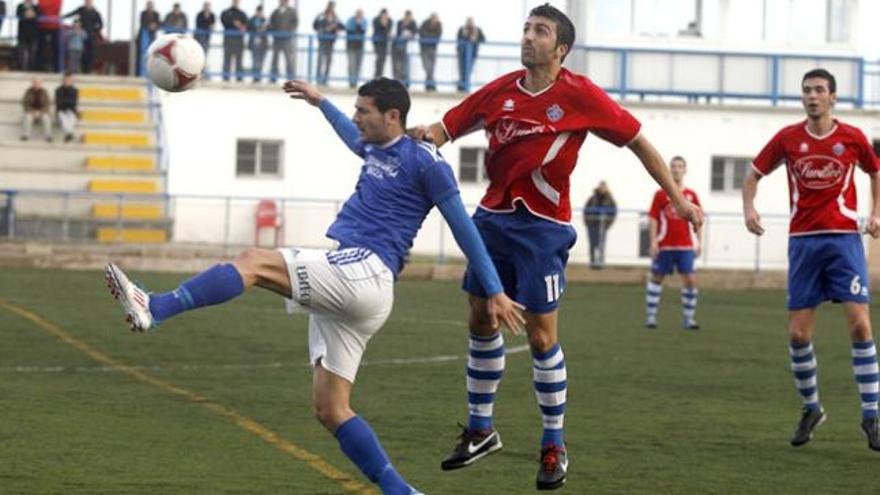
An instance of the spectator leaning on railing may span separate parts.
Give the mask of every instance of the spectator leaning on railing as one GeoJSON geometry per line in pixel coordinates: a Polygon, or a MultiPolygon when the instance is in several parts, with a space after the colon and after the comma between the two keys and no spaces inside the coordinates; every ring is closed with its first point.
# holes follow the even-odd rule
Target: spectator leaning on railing
{"type": "Polygon", "coordinates": [[[211,33],[216,22],[216,17],[211,8],[210,2],[204,2],[202,10],[197,15],[195,21],[195,29],[194,38],[201,46],[205,54],[205,69],[203,69],[203,74],[207,74],[207,63],[210,44],[211,33]]]}
{"type": "Polygon", "coordinates": [[[345,29],[344,25],[340,22],[335,10],[335,2],[330,1],[323,12],[316,17],[313,25],[318,37],[318,59],[316,75],[316,80],[319,85],[326,85],[329,78],[329,73],[333,55],[333,48],[337,38],[337,32],[345,29]]]}
{"type": "Polygon", "coordinates": [[[62,0],[39,0],[38,29],[38,41],[34,66],[34,70],[61,72],[62,57],[58,54],[59,49],[61,25],[60,17],[62,0]]]}
{"type": "Polygon", "coordinates": [[[375,58],[375,65],[374,78],[378,79],[383,76],[385,63],[388,51],[388,47],[392,32],[392,21],[388,13],[387,9],[383,8],[373,20],[372,24],[373,30],[373,34],[372,38],[374,46],[375,58]]]}
{"type": "Polygon", "coordinates": [[[67,58],[66,71],[74,73],[82,73],[82,65],[85,42],[88,36],[83,29],[81,21],[78,19],[74,21],[72,29],[66,32],[66,38],[67,58]]]}
{"type": "Polygon", "coordinates": [[[296,78],[296,53],[297,39],[296,35],[299,20],[297,10],[289,5],[289,0],[279,0],[279,6],[270,14],[269,29],[272,33],[273,42],[272,47],[271,76],[271,82],[276,82],[279,71],[279,53],[283,54],[285,61],[286,76],[288,81],[296,78]]]}
{"type": "Polygon", "coordinates": [[[350,88],[356,88],[359,80],[364,51],[364,41],[368,26],[368,22],[364,15],[363,10],[359,8],[356,10],[355,15],[348,19],[345,26],[346,30],[346,51],[348,62],[348,79],[350,88]]]}
{"type": "Polygon", "coordinates": [[[459,70],[459,76],[458,91],[469,91],[470,87],[470,79],[475,61],[478,53],[479,44],[485,42],[485,37],[481,29],[476,26],[473,17],[468,17],[465,25],[460,28],[457,35],[457,54],[459,70]]]}
{"type": "Polygon", "coordinates": [[[243,80],[243,75],[244,71],[242,58],[244,47],[244,32],[246,31],[247,17],[244,11],[239,8],[240,0],[232,0],[232,5],[221,13],[221,20],[224,30],[224,45],[223,80],[227,82],[230,78],[232,63],[232,59],[235,58],[236,77],[239,82],[243,80]]]}
{"type": "Polygon", "coordinates": [[[94,7],[93,0],[85,0],[84,5],[69,13],[62,17],[67,18],[74,16],[78,16],[86,35],[84,42],[82,58],[83,72],[90,73],[94,62],[95,46],[97,42],[101,39],[101,31],[103,27],[103,21],[101,15],[94,7]]]}
{"type": "Polygon", "coordinates": [[[438,17],[437,13],[432,13],[429,18],[424,21],[419,29],[420,53],[422,62],[426,76],[425,86],[427,91],[436,91],[436,83],[434,79],[434,72],[436,64],[437,52],[438,44],[442,35],[442,24],[438,17]]]}
{"type": "Polygon", "coordinates": [[[137,44],[138,56],[136,62],[136,73],[141,75],[142,58],[145,53],[148,46],[155,40],[160,24],[160,17],[158,13],[155,9],[153,1],[148,1],[144,9],[140,14],[140,24],[137,36],[137,44]]]}
{"type": "Polygon", "coordinates": [[[48,93],[43,87],[41,79],[35,78],[29,88],[25,92],[22,101],[24,114],[23,119],[21,140],[26,141],[30,140],[32,125],[34,121],[40,121],[43,128],[46,141],[52,142],[52,126],[49,114],[51,106],[51,101],[48,93]]]}
{"type": "Polygon", "coordinates": [[[40,13],[39,7],[30,0],[26,0],[16,7],[16,16],[18,20],[17,47],[17,58],[19,70],[26,71],[31,71],[36,70],[36,60],[39,43],[39,29],[37,20],[40,13]]]}
{"type": "Polygon", "coordinates": [[[397,32],[392,44],[392,57],[393,77],[398,80],[404,83],[405,87],[409,87],[410,73],[409,58],[407,53],[409,42],[414,39],[418,30],[418,26],[410,10],[405,10],[404,18],[397,22],[397,32]]]}
{"type": "Polygon", "coordinates": [[[186,14],[182,11],[179,3],[175,3],[173,6],[172,11],[167,14],[163,23],[163,27],[166,32],[177,33],[185,33],[188,29],[188,20],[186,14]]]}
{"type": "Polygon", "coordinates": [[[268,27],[268,22],[264,14],[263,7],[258,5],[254,14],[248,21],[248,30],[250,34],[249,41],[249,48],[251,52],[252,60],[253,82],[258,83],[261,79],[263,64],[268,47],[268,37],[267,33],[268,27]]]}

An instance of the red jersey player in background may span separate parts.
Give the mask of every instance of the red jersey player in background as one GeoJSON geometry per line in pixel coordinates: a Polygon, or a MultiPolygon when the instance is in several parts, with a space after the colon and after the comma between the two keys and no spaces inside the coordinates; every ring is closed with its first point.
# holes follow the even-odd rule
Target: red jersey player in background
{"type": "MultiPolygon", "coordinates": [[[[562,62],[574,45],[574,25],[561,11],[547,4],[534,8],[525,23],[521,43],[521,59],[525,69],[506,74],[483,87],[445,114],[441,122],[411,130],[416,137],[427,135],[438,146],[482,128],[488,135],[490,149],[485,162],[490,184],[473,218],[500,274],[507,294],[525,307],[526,328],[533,357],[534,388],[543,418],[540,464],[536,484],[539,489],[556,489],[565,482],[568,460],[563,437],[563,426],[566,398],[566,369],[563,353],[557,338],[557,308],[565,287],[565,267],[577,234],[570,224],[569,180],[580,148],[589,131],[618,146],[628,146],[671,198],[680,215],[699,227],[702,213],[678,191],[660,155],[640,131],[640,123],[589,79],[561,67],[562,62]]],[[[495,394],[505,366],[502,334],[488,322],[485,293],[469,267],[462,282],[470,301],[470,349],[467,372],[469,420],[453,453],[440,464],[444,470],[462,468],[501,448],[500,437],[493,427],[492,418],[495,394]]]]}
{"type": "MultiPolygon", "coordinates": [[[[697,290],[694,266],[695,260],[700,254],[701,244],[701,229],[692,232],[688,220],[678,215],[668,194],[661,189],[655,193],[649,213],[650,254],[652,259],[651,277],[646,286],[646,327],[653,329],[657,327],[657,318],[664,277],[676,271],[682,276],[682,288],[683,328],[690,330],[698,330],[699,326],[694,319],[697,301],[697,290]]],[[[676,156],[671,159],[669,167],[673,180],[686,199],[695,205],[700,206],[696,192],[683,186],[683,181],[687,165],[683,157],[676,156]]]]}
{"type": "Polygon", "coordinates": [[[869,293],[866,261],[858,225],[856,192],[853,176],[857,167],[870,176],[872,199],[871,215],[865,230],[874,238],[880,237],[880,183],[877,160],[862,131],[833,118],[832,111],[837,98],[835,77],[823,68],[806,72],[802,80],[802,102],[808,119],[781,129],[765,146],[756,158],[743,186],[743,208],[747,230],[760,236],[764,231],[754,204],[758,181],[784,163],[788,173],[791,211],[789,247],[788,298],[791,367],[803,406],[801,418],[791,440],[793,446],[805,445],[812,437],[813,432],[827,418],[818,396],[817,364],[811,342],[817,306],[826,300],[842,303],[852,344],[852,362],[862,404],[862,427],[871,449],[880,451],[880,430],[878,426],[878,365],[869,316],[869,293]]]}

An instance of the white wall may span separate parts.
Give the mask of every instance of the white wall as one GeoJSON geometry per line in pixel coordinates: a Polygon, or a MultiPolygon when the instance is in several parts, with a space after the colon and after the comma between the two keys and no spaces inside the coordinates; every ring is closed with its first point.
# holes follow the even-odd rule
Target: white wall
{"type": "MultiPolygon", "coordinates": [[[[174,203],[176,241],[253,243],[254,198],[287,198],[284,205],[287,214],[286,243],[310,246],[330,246],[322,237],[340,202],[351,194],[359,172],[360,160],[341,143],[316,108],[286,98],[279,89],[224,87],[218,83],[185,93],[163,96],[163,114],[169,146],[168,193],[182,197],[174,203]],[[238,138],[283,139],[284,145],[283,179],[236,179],[235,174],[235,143],[238,138]],[[190,201],[185,196],[245,197],[231,203],[228,209],[222,199],[190,201]],[[294,197],[336,201],[297,202],[294,197]]],[[[679,153],[689,161],[686,183],[700,195],[708,212],[728,212],[731,216],[711,219],[708,264],[714,266],[752,266],[755,243],[741,227],[739,194],[710,194],[711,162],[712,155],[754,156],[780,127],[803,119],[800,108],[738,107],[656,104],[629,102],[625,104],[643,123],[643,132],[667,158],[679,153]]],[[[619,263],[644,263],[636,257],[638,218],[634,210],[646,211],[656,187],[633,154],[590,136],[583,148],[572,179],[571,196],[576,213],[599,180],[607,180],[620,208],[626,210],[609,233],[609,261],[619,263]]],[[[762,181],[756,205],[768,216],[768,232],[761,248],[763,266],[784,265],[788,198],[784,174],[779,172],[762,181]]],[[[415,94],[408,124],[436,122],[457,101],[455,96],[415,94]]],[[[414,247],[414,254],[435,255],[444,245],[448,252],[458,254],[450,235],[442,230],[438,215],[429,217],[414,247]]],[[[876,113],[842,111],[838,117],[861,128],[870,137],[880,138],[880,122],[876,113]]],[[[457,172],[459,145],[486,146],[483,133],[476,133],[443,148],[443,153],[457,172]]],[[[486,185],[467,184],[460,186],[466,204],[477,204],[486,185]]],[[[328,94],[343,111],[351,111],[354,93],[338,91],[328,94]]],[[[586,257],[585,237],[579,217],[573,221],[581,233],[572,260],[583,261],[586,257]]],[[[864,174],[858,180],[861,213],[866,214],[870,197],[864,174]]]]}

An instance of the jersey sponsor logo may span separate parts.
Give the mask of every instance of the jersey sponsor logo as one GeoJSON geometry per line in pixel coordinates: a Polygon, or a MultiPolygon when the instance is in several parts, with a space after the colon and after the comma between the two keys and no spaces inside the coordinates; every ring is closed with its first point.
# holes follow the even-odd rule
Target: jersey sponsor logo
{"type": "Polygon", "coordinates": [[[843,181],[847,171],[847,166],[835,158],[823,155],[811,155],[798,159],[794,164],[792,169],[797,180],[803,187],[816,190],[826,189],[838,185],[843,181]]]}
{"type": "Polygon", "coordinates": [[[554,104],[547,108],[546,113],[548,119],[552,122],[556,122],[563,118],[565,113],[561,107],[558,104],[554,104]]]}
{"type": "Polygon", "coordinates": [[[368,155],[365,161],[366,173],[379,179],[383,179],[387,177],[396,178],[399,171],[399,164],[396,158],[390,157],[388,162],[384,162],[372,155],[368,155]]]}
{"type": "Polygon", "coordinates": [[[834,144],[832,148],[832,152],[837,156],[841,156],[844,152],[845,148],[843,144],[838,142],[834,144]]]}
{"type": "Polygon", "coordinates": [[[548,131],[555,132],[555,129],[551,126],[532,121],[520,121],[508,118],[503,118],[496,124],[493,135],[500,144],[505,144],[519,137],[544,133],[548,131]]]}
{"type": "Polygon", "coordinates": [[[502,108],[503,111],[513,111],[515,107],[515,103],[513,99],[508,99],[504,101],[502,108]]]}

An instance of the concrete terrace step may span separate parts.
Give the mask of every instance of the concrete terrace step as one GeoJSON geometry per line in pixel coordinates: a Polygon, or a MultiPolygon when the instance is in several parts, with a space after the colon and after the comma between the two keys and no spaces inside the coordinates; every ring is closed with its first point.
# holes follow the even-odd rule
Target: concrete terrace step
{"type": "Polygon", "coordinates": [[[87,160],[91,157],[113,157],[122,160],[149,160],[155,164],[157,153],[156,148],[146,148],[102,147],[75,142],[65,143],[58,140],[50,144],[43,141],[35,141],[21,142],[17,137],[13,140],[0,140],[0,171],[9,168],[18,168],[27,167],[36,170],[54,170],[58,169],[81,170],[87,165],[87,160]]]}
{"type": "Polygon", "coordinates": [[[96,237],[98,242],[105,243],[147,244],[168,243],[168,232],[164,229],[135,229],[131,228],[127,229],[103,228],[98,228],[96,237]]]}
{"type": "Polygon", "coordinates": [[[137,180],[131,179],[124,180],[116,179],[92,179],[89,183],[88,191],[98,193],[144,194],[158,194],[162,192],[163,186],[158,180],[148,179],[137,180]]]}
{"type": "Polygon", "coordinates": [[[96,192],[118,194],[157,194],[162,192],[164,182],[164,178],[161,174],[155,173],[120,174],[90,173],[79,171],[54,171],[4,170],[0,169],[0,183],[3,189],[15,189],[49,191],[96,192]]]}
{"type": "Polygon", "coordinates": [[[138,220],[157,220],[163,217],[163,209],[161,206],[141,204],[124,204],[121,208],[115,204],[97,204],[93,206],[92,216],[98,218],[118,218],[138,220]]]}
{"type": "Polygon", "coordinates": [[[145,132],[106,132],[90,131],[82,133],[82,142],[86,145],[113,146],[119,146],[139,148],[151,147],[153,139],[153,133],[145,132]]]}
{"type": "Polygon", "coordinates": [[[151,157],[128,156],[118,155],[101,156],[93,155],[86,158],[86,169],[90,171],[137,172],[146,172],[155,171],[156,167],[155,158],[151,157]]]}

